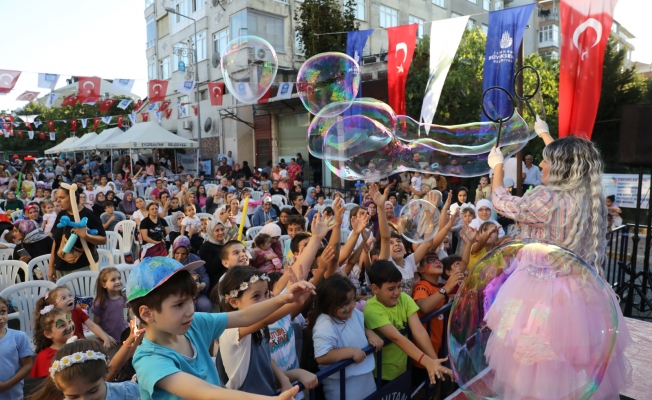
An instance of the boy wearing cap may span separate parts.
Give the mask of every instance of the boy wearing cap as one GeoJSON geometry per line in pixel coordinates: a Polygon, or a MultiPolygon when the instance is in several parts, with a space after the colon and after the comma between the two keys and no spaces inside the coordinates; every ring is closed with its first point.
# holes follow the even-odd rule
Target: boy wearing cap
{"type": "MultiPolygon", "coordinates": [[[[127,299],[134,313],[146,327],[145,337],[133,356],[133,364],[137,373],[142,399],[179,399],[183,398],[202,399],[222,398],[235,399],[261,399],[266,397],[222,388],[208,348],[227,328],[248,327],[263,320],[286,303],[292,303],[307,291],[312,291],[315,287],[305,281],[292,284],[283,294],[250,306],[243,310],[226,313],[195,313],[193,299],[196,293],[196,284],[189,272],[203,265],[204,261],[193,262],[184,266],[176,260],[166,257],[147,257],[132,270],[127,287],[127,299]]],[[[298,386],[281,394],[281,399],[289,399],[298,392],[298,386]]]]}
{"type": "Polygon", "coordinates": [[[267,224],[271,223],[277,220],[277,216],[276,211],[272,208],[272,204],[271,197],[265,196],[263,199],[262,205],[254,212],[253,219],[253,226],[263,226],[267,224]]]}

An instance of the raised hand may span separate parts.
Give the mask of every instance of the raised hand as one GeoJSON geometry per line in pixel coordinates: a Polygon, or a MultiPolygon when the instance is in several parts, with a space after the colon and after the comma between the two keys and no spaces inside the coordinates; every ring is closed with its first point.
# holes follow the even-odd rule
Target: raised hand
{"type": "Polygon", "coordinates": [[[365,214],[361,217],[357,217],[354,223],[353,224],[353,230],[355,234],[360,235],[365,229],[368,226],[370,217],[368,213],[363,213],[365,214]]]}
{"type": "Polygon", "coordinates": [[[341,225],[343,221],[344,214],[346,211],[346,206],[345,208],[343,199],[339,198],[334,201],[332,205],[333,211],[334,209],[335,223],[336,225],[341,226],[341,225]]]}
{"type": "Polygon", "coordinates": [[[318,212],[313,217],[313,219],[311,231],[313,236],[321,240],[325,238],[328,232],[333,228],[328,226],[328,222],[330,222],[330,218],[324,218],[322,214],[318,212]]]}
{"type": "Polygon", "coordinates": [[[377,184],[371,184],[370,187],[369,193],[372,199],[378,208],[380,210],[384,210],[384,205],[388,198],[389,194],[389,188],[384,189],[382,194],[379,189],[377,184]]]}
{"type": "Polygon", "coordinates": [[[299,281],[289,286],[286,290],[281,296],[284,303],[292,303],[298,300],[304,293],[309,292],[315,295],[315,286],[307,281],[299,281]]]}

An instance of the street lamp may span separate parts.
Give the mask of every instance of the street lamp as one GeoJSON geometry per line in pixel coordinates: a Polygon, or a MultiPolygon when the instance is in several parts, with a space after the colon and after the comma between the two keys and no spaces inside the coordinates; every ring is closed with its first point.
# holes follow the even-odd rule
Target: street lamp
{"type": "Polygon", "coordinates": [[[196,86],[197,117],[198,143],[197,168],[199,174],[199,165],[201,162],[201,155],[202,141],[200,109],[199,81],[199,76],[197,50],[197,38],[196,19],[190,17],[179,13],[173,8],[169,7],[165,7],[165,9],[168,13],[175,14],[188,19],[192,20],[194,24],[194,32],[195,32],[193,44],[193,50],[195,65],[195,75],[197,79],[196,86]]]}

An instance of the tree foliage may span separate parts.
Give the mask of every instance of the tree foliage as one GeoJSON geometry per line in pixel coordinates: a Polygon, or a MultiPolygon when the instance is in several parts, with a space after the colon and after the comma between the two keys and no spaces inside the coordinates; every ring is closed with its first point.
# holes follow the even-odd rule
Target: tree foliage
{"type": "Polygon", "coordinates": [[[358,30],[359,24],[355,19],[356,0],[345,0],[343,6],[336,0],[305,0],[298,3],[297,11],[294,18],[297,23],[296,33],[302,45],[305,57],[309,58],[317,54],[327,52],[345,52],[347,35],[338,33],[358,30]],[[319,35],[321,34],[338,32],[337,34],[319,35]]]}
{"type": "MultiPolygon", "coordinates": [[[[6,151],[22,151],[29,150],[41,153],[59,143],[72,135],[79,137],[93,131],[93,118],[97,117],[130,114],[135,106],[133,102],[124,110],[117,107],[120,100],[128,98],[124,96],[114,96],[116,100],[105,114],[99,111],[100,103],[93,105],[87,105],[77,104],[72,106],[48,108],[37,102],[31,102],[22,108],[15,111],[14,115],[18,117],[22,115],[40,115],[35,120],[43,123],[37,128],[32,124],[35,132],[34,139],[30,140],[26,132],[22,139],[16,131],[13,137],[8,138],[0,137],[0,149],[6,151]],[[88,118],[87,128],[83,128],[81,121],[77,122],[76,130],[72,133],[70,120],[88,118]],[[56,141],[50,141],[48,120],[53,120],[56,134],[56,141]],[[41,132],[45,133],[46,140],[38,139],[41,132]],[[55,122],[58,120],[65,120],[69,122],[55,122]]],[[[115,126],[117,122],[114,117],[111,127],[100,121],[96,133],[100,133],[105,129],[115,126]]],[[[22,124],[14,130],[28,130],[26,124],[22,124]]],[[[129,118],[125,118],[124,124],[128,124],[129,118]]],[[[21,122],[19,118],[14,118],[15,122],[21,122]]]]}

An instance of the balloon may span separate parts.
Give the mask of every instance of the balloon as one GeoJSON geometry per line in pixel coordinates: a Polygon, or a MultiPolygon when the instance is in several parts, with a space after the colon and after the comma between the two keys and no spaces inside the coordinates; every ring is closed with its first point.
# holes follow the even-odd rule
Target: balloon
{"type": "Polygon", "coordinates": [[[618,328],[618,317],[612,295],[594,269],[569,250],[544,241],[524,240],[508,242],[492,250],[475,264],[459,289],[451,308],[447,331],[451,365],[457,382],[470,398],[483,398],[588,399],[600,385],[615,344],[618,328]]]}
{"type": "Polygon", "coordinates": [[[436,206],[426,200],[420,199],[413,199],[408,202],[401,210],[398,220],[397,226],[400,234],[407,240],[412,243],[421,243],[429,241],[433,239],[437,232],[438,223],[440,214],[436,206]]]}
{"type": "Polygon", "coordinates": [[[221,68],[225,84],[231,94],[239,101],[245,103],[254,103],[264,96],[271,87],[277,73],[278,63],[276,52],[269,42],[261,38],[253,36],[241,36],[229,42],[225,47],[224,52],[221,56],[221,68]]]}
{"type": "Polygon", "coordinates": [[[318,54],[308,59],[301,67],[297,76],[297,89],[299,96],[305,107],[309,112],[315,115],[330,104],[338,102],[337,106],[331,107],[327,114],[321,114],[327,117],[339,115],[348,108],[356,97],[360,86],[360,68],[353,58],[343,53],[330,52],[318,54]]]}

